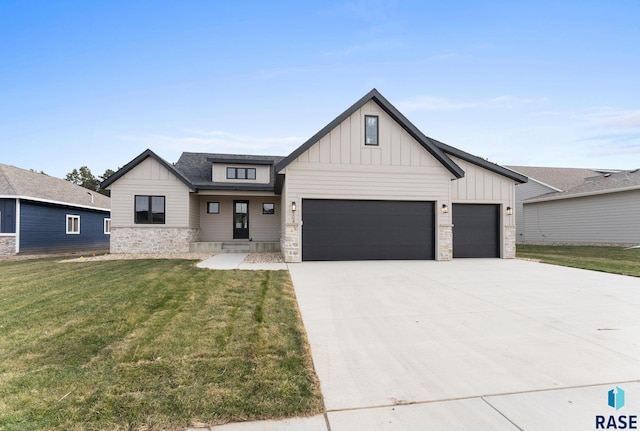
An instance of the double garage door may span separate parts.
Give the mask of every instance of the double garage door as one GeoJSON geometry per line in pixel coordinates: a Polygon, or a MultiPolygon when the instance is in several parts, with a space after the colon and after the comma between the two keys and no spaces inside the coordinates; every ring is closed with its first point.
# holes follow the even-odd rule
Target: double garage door
{"type": "MultiPolygon", "coordinates": [[[[435,258],[435,204],[430,201],[388,201],[303,199],[303,211],[302,248],[304,261],[373,260],[431,260],[435,258]]],[[[479,256],[476,238],[477,229],[484,229],[483,225],[477,227],[478,221],[486,223],[486,217],[473,217],[474,209],[477,205],[461,205],[460,229],[454,228],[454,257],[497,257],[500,253],[489,256],[479,256]],[[456,247],[460,247],[460,254],[456,253],[456,247]],[[471,213],[471,217],[461,215],[471,213]],[[457,243],[455,236],[461,237],[457,243]]],[[[498,243],[498,234],[491,241],[491,249],[499,250],[498,243]]],[[[490,235],[485,232],[480,235],[485,243],[490,235]]],[[[454,225],[457,221],[455,213],[459,205],[454,205],[454,225]]],[[[479,205],[479,207],[498,207],[493,205],[479,205]]],[[[486,247],[481,253],[487,253],[486,247]]]]}

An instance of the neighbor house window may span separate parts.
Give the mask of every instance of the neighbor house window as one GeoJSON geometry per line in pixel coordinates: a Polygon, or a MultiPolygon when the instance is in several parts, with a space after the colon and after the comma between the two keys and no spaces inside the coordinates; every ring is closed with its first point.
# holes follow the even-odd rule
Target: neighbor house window
{"type": "Polygon", "coordinates": [[[67,215],[66,218],[66,234],[79,234],[80,232],[80,216],[74,215],[67,215]]]}
{"type": "Polygon", "coordinates": [[[111,232],[111,219],[109,218],[105,218],[104,221],[104,234],[110,234],[111,232]]]}
{"type": "Polygon", "coordinates": [[[274,214],[275,212],[275,204],[273,203],[263,203],[262,206],[262,213],[265,214],[274,214]]]}
{"type": "Polygon", "coordinates": [[[370,145],[375,146],[379,145],[378,134],[379,129],[378,126],[378,116],[365,115],[365,145],[370,145]]]}
{"type": "Polygon", "coordinates": [[[256,168],[249,168],[227,167],[227,179],[243,179],[256,180],[256,168]]]}
{"type": "Polygon", "coordinates": [[[136,195],[135,198],[135,223],[140,224],[165,224],[165,196],[158,196],[136,195]]]}
{"type": "Polygon", "coordinates": [[[219,214],[220,207],[220,203],[218,202],[207,202],[207,213],[210,214],[219,214]]]}

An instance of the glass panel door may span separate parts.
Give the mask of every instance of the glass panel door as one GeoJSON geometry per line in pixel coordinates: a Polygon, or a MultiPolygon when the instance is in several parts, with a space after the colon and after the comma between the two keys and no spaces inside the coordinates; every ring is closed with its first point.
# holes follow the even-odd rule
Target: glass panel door
{"type": "Polygon", "coordinates": [[[249,239],[249,211],[248,209],[249,201],[234,201],[233,225],[233,239],[249,239]]]}

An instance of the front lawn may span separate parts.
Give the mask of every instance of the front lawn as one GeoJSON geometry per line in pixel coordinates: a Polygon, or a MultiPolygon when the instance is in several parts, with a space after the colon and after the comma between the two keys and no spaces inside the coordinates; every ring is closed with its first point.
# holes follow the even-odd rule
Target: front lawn
{"type": "Polygon", "coordinates": [[[234,421],[316,414],[322,411],[322,402],[305,335],[298,312],[291,281],[286,271],[215,271],[195,268],[193,261],[173,260],[138,260],[71,263],[58,263],[52,259],[0,262],[0,430],[175,430],[234,421]]]}
{"type": "Polygon", "coordinates": [[[534,259],[547,263],[606,272],[640,277],[640,249],[625,249],[621,247],[589,246],[559,246],[537,245],[526,245],[518,244],[517,249],[517,257],[534,259]]]}

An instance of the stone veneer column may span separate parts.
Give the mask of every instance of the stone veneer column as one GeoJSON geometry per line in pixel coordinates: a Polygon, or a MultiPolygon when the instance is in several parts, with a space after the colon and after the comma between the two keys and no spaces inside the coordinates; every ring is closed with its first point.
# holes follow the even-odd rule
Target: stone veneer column
{"type": "Polygon", "coordinates": [[[169,228],[155,227],[133,228],[111,228],[110,248],[110,252],[114,254],[123,253],[162,253],[166,252],[185,253],[189,252],[189,244],[197,239],[198,233],[198,229],[186,228],[169,228]]]}
{"type": "Polygon", "coordinates": [[[15,255],[16,253],[16,238],[13,234],[9,236],[0,236],[0,255],[4,256],[15,255]]]}
{"type": "Polygon", "coordinates": [[[299,232],[300,224],[296,222],[292,223],[286,223],[285,230],[285,234],[283,239],[281,242],[281,249],[285,262],[290,263],[301,262],[299,232]]]}
{"type": "Polygon", "coordinates": [[[436,255],[436,260],[441,261],[447,261],[452,260],[453,256],[453,236],[452,232],[453,224],[440,224],[439,227],[438,245],[438,249],[436,255]]]}
{"type": "Polygon", "coordinates": [[[510,225],[508,226],[504,226],[504,254],[503,258],[508,259],[512,259],[516,257],[516,225],[510,225]]]}

